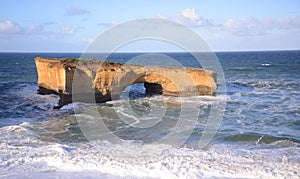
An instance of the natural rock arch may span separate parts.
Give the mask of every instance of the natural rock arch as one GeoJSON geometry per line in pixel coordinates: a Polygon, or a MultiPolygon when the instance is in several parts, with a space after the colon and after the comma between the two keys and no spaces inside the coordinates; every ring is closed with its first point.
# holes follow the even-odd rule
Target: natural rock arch
{"type": "Polygon", "coordinates": [[[113,99],[119,95],[126,87],[136,83],[143,83],[146,89],[146,93],[151,93],[165,95],[180,96],[210,95],[214,94],[217,88],[216,81],[216,74],[212,71],[199,68],[187,68],[169,67],[132,65],[96,60],[70,59],[57,59],[41,58],[37,57],[35,59],[38,75],[38,80],[39,92],[43,94],[51,92],[59,94],[61,98],[59,106],[72,102],[72,100],[90,102],[88,101],[103,102],[113,99]],[[96,94],[94,96],[90,94],[96,94]]]}

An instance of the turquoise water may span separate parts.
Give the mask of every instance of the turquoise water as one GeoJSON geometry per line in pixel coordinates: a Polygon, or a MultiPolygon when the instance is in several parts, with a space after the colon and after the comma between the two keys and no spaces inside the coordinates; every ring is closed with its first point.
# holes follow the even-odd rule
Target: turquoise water
{"type": "MultiPolygon", "coordinates": [[[[37,86],[37,75],[33,58],[37,56],[50,57],[80,57],[81,54],[5,53],[0,53],[0,97],[0,131],[1,135],[0,158],[0,176],[20,178],[24,176],[31,177],[71,176],[94,177],[100,176],[107,177],[184,177],[261,178],[299,177],[300,161],[300,51],[275,51],[273,52],[223,52],[216,53],[224,73],[226,84],[226,92],[218,91],[217,96],[176,97],[144,96],[144,88],[142,84],[133,85],[125,89],[121,95],[120,99],[95,106],[85,103],[75,103],[67,105],[60,109],[52,109],[58,101],[58,97],[54,95],[40,95],[36,94],[37,86]],[[216,106],[226,101],[226,106],[223,119],[215,136],[205,148],[199,148],[199,141],[207,124],[212,106],[216,106]],[[89,126],[96,126],[100,123],[107,129],[104,134],[102,129],[96,127],[87,132],[84,127],[88,124],[81,123],[82,119],[90,122],[89,126]],[[178,127],[178,119],[185,120],[184,124],[178,127]],[[173,136],[172,140],[161,140],[168,135],[173,136]],[[100,115],[92,119],[95,110],[100,115]],[[111,136],[117,136],[119,140],[112,140],[111,136]]],[[[189,53],[164,53],[186,67],[200,67],[196,60],[189,53]]],[[[109,61],[124,62],[144,54],[130,53],[124,54],[113,54],[109,56],[109,61]]]]}

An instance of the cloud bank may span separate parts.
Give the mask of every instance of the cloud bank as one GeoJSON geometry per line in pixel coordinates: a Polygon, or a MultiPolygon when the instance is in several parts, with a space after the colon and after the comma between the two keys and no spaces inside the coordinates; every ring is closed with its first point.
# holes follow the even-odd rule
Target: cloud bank
{"type": "Polygon", "coordinates": [[[228,32],[236,36],[259,36],[264,35],[270,33],[274,31],[295,30],[300,30],[300,16],[291,16],[285,17],[281,19],[269,18],[261,19],[252,17],[237,19],[229,19],[222,23],[216,23],[214,19],[204,17],[197,13],[194,8],[188,8],[183,10],[179,13],[174,15],[168,16],[159,13],[157,16],[159,18],[171,20],[182,24],[192,28],[204,28],[204,27],[217,32],[228,32]]]}
{"type": "Polygon", "coordinates": [[[7,33],[11,34],[13,33],[17,33],[21,31],[21,29],[20,25],[9,20],[5,21],[0,21],[0,33],[7,33]]]}
{"type": "Polygon", "coordinates": [[[189,9],[189,8],[186,9],[184,9],[181,13],[170,16],[167,16],[159,13],[157,16],[159,18],[172,20],[181,24],[188,26],[192,28],[203,27],[208,27],[206,26],[212,27],[216,27],[220,25],[216,23],[215,22],[213,19],[209,19],[199,15],[194,8],[189,9]]]}
{"type": "MultiPolygon", "coordinates": [[[[10,38],[16,36],[20,37],[21,36],[27,37],[30,36],[43,36],[47,37],[51,36],[62,37],[68,35],[73,35],[76,33],[76,29],[74,27],[66,25],[62,25],[55,31],[51,30],[47,30],[47,25],[48,27],[49,23],[39,24],[31,24],[27,26],[20,26],[19,24],[9,20],[5,20],[7,21],[0,21],[0,37],[9,39],[10,38]]],[[[53,24],[52,22],[50,25],[53,24]]]]}
{"type": "Polygon", "coordinates": [[[286,17],[282,19],[267,18],[263,19],[253,18],[254,17],[239,19],[231,19],[227,20],[225,24],[223,25],[225,30],[226,30],[237,36],[258,36],[267,34],[272,32],[273,31],[291,30],[300,29],[300,17],[298,16],[289,16],[291,17],[286,17]]]}

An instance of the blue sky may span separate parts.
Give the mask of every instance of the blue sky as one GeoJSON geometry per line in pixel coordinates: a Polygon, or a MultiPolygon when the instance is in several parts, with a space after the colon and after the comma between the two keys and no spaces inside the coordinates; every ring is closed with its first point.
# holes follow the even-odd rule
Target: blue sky
{"type": "MultiPolygon", "coordinates": [[[[131,20],[143,18],[161,18],[168,19],[179,22],[191,28],[201,36],[207,43],[213,51],[267,50],[292,49],[300,49],[300,0],[287,0],[281,1],[263,0],[239,1],[241,0],[181,1],[168,0],[162,1],[155,0],[147,1],[136,0],[120,1],[113,0],[107,1],[85,0],[56,0],[46,1],[28,0],[24,1],[10,0],[5,2],[3,0],[0,9],[0,51],[43,52],[83,52],[90,42],[100,34],[114,25],[131,20]]],[[[179,49],[167,44],[154,43],[150,46],[145,44],[150,42],[147,42],[136,45],[129,45],[121,50],[126,51],[175,51],[179,49]]]]}

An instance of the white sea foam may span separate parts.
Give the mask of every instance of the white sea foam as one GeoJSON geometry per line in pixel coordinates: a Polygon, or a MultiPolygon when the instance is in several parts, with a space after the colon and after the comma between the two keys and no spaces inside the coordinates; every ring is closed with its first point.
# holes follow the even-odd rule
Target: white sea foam
{"type": "Polygon", "coordinates": [[[115,178],[116,177],[123,177],[136,178],[140,177],[177,178],[208,178],[212,177],[231,178],[289,178],[299,176],[300,165],[299,156],[300,149],[296,146],[292,147],[276,148],[276,144],[272,144],[273,148],[256,148],[252,147],[216,144],[204,149],[180,148],[176,148],[166,145],[153,143],[146,145],[132,141],[125,141],[115,144],[109,142],[101,141],[93,144],[84,142],[78,143],[62,144],[42,141],[36,137],[33,137],[34,133],[30,132],[27,128],[29,124],[23,124],[19,126],[13,126],[1,128],[1,135],[5,136],[0,145],[0,155],[1,177],[21,178],[25,176],[30,178],[35,177],[44,177],[57,176],[65,178],[80,176],[115,178]]]}
{"type": "Polygon", "coordinates": [[[267,63],[263,63],[265,64],[261,64],[261,66],[266,67],[268,67],[272,65],[273,64],[267,63]]]}

